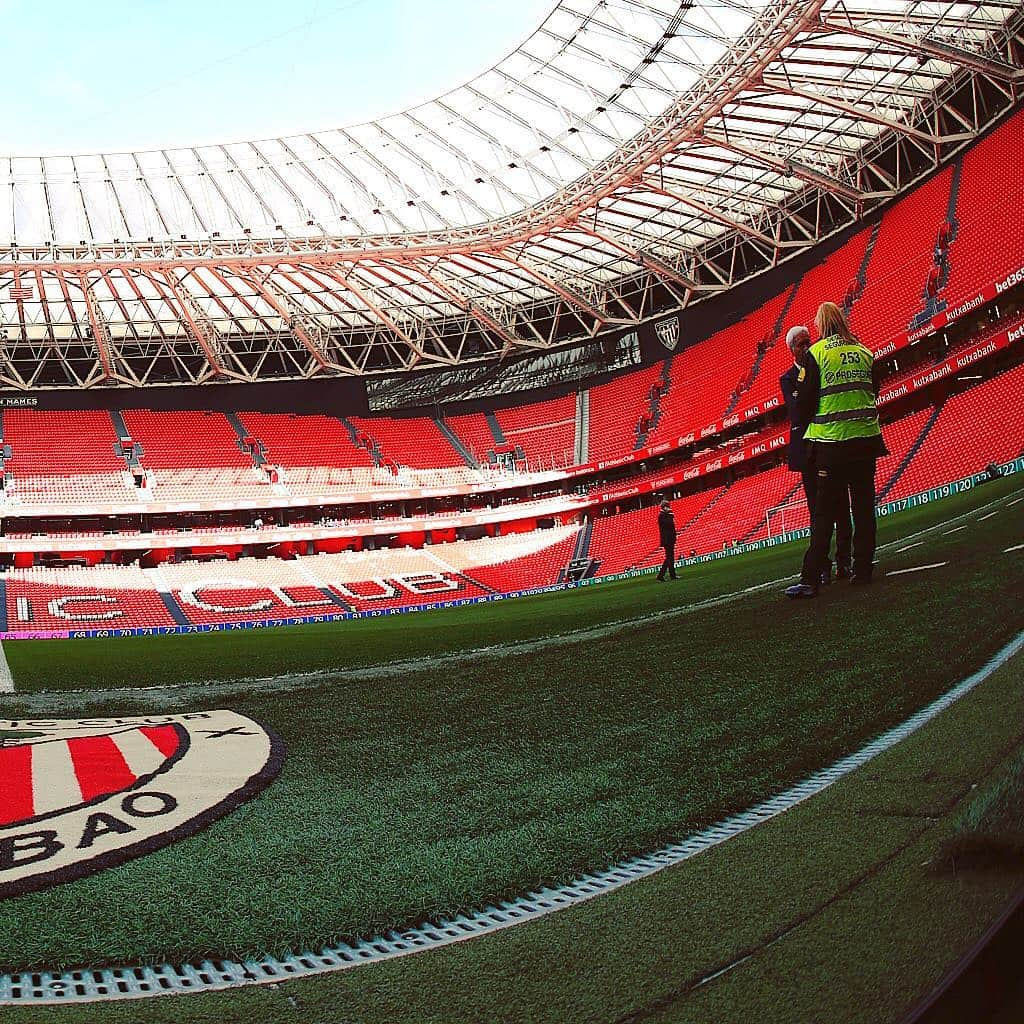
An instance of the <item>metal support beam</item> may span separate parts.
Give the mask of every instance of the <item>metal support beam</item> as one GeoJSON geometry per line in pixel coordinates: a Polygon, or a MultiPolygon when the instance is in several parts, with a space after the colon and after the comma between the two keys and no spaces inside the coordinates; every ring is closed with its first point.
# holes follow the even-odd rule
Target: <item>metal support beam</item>
{"type": "Polygon", "coordinates": [[[181,318],[190,333],[203,352],[212,376],[245,379],[242,375],[227,369],[215,350],[216,340],[208,334],[208,321],[187,290],[175,281],[173,271],[166,267],[154,280],[165,286],[176,304],[181,318]]]}
{"type": "Polygon", "coordinates": [[[85,273],[79,273],[78,279],[85,304],[92,335],[92,339],[96,348],[98,357],[103,369],[103,380],[107,382],[114,380],[115,376],[113,371],[111,354],[112,348],[110,332],[105,319],[102,314],[93,289],[93,285],[85,273]]]}
{"type": "Polygon", "coordinates": [[[873,42],[886,44],[899,49],[904,49],[934,59],[958,65],[988,77],[1008,82],[1019,82],[1024,80],[1024,70],[986,56],[943,42],[928,38],[924,35],[917,37],[909,37],[902,34],[869,27],[852,21],[846,22],[829,17],[819,21],[818,26],[825,32],[856,36],[873,42]]]}

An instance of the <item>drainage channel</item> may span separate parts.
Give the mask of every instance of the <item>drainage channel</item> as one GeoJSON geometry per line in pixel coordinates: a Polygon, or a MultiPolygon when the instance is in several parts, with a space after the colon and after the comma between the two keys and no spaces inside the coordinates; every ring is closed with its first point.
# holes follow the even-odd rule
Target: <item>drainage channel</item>
{"type": "Polygon", "coordinates": [[[692,858],[800,804],[908,737],[979,685],[1024,648],[1023,631],[979,669],[916,714],[852,754],[777,795],[744,812],[728,818],[691,837],[556,888],[543,888],[508,902],[503,902],[458,916],[425,923],[406,932],[390,932],[365,940],[357,940],[280,958],[269,955],[247,961],[207,960],[197,964],[113,967],[52,972],[25,972],[0,975],[0,1005],[51,1004],[127,999],[203,991],[215,991],[312,976],[396,958],[458,942],[520,924],[581,903],[692,858]]]}

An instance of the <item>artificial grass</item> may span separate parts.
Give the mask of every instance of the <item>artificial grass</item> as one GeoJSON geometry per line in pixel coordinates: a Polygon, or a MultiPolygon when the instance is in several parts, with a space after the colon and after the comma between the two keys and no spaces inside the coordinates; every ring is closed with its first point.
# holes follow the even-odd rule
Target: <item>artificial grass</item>
{"type": "MultiPolygon", "coordinates": [[[[649,576],[520,599],[379,618],[240,631],[156,637],[97,638],[85,640],[24,640],[7,642],[3,647],[18,691],[26,692],[157,685],[258,678],[386,664],[396,660],[437,656],[465,650],[524,641],[657,612],[798,573],[805,545],[803,541],[685,568],[679,583],[657,586],[649,576]]],[[[1009,476],[974,490],[879,520],[879,543],[889,542],[1021,489],[1021,479],[1009,476]]],[[[895,556],[882,552],[883,569],[895,556]]]]}
{"type": "MultiPolygon", "coordinates": [[[[734,603],[621,631],[602,639],[511,656],[488,656],[460,665],[456,676],[444,666],[379,680],[336,679],[289,694],[238,693],[215,701],[265,722],[285,737],[289,752],[282,776],[264,795],[195,837],[87,880],[5,902],[0,925],[0,963],[8,970],[44,965],[241,955],[311,946],[459,910],[593,869],[675,838],[769,794],[842,755],[911,713],[981,663],[1022,626],[1018,598],[1024,579],[1024,559],[1001,556],[1021,518],[1002,513],[961,532],[930,537],[927,547],[886,557],[893,566],[948,557],[950,566],[858,589],[834,587],[812,604],[783,602],[777,593],[752,593],[734,603]]],[[[89,715],[137,711],[131,694],[88,704],[89,715]]],[[[169,697],[163,711],[194,710],[212,703],[196,695],[169,697]]],[[[8,717],[30,716],[32,705],[14,698],[8,717]]],[[[621,588],[628,595],[658,588],[640,579],[621,588]]]]}
{"type": "Polygon", "coordinates": [[[965,798],[1019,754],[1024,716],[1024,665],[1018,657],[928,726],[821,795],[695,859],[591,902],[505,932],[401,960],[307,980],[232,992],[121,1003],[4,1010],[10,1024],[110,1024],[145,1020],[154,1024],[195,1024],[244,1022],[475,1024],[479,1022],[660,1022],[757,1020],[781,1024],[825,1020],[833,1024],[886,1024],[900,1020],[983,931],[1018,882],[1008,871],[954,876],[934,865],[965,798]]]}

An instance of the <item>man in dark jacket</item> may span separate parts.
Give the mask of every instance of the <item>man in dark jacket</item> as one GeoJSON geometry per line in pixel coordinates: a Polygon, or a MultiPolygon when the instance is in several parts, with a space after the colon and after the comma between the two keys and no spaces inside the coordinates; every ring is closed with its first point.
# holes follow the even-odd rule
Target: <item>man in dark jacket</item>
{"type": "MultiPolygon", "coordinates": [[[[802,364],[811,344],[810,334],[806,326],[797,326],[790,329],[786,337],[786,342],[795,363],[780,378],[779,382],[790,421],[790,435],[787,453],[788,468],[801,474],[810,521],[814,522],[818,487],[817,473],[808,463],[804,435],[812,410],[801,409],[800,396],[801,384],[806,374],[802,364]]],[[[850,574],[852,532],[850,518],[849,493],[844,493],[841,497],[836,519],[836,554],[837,578],[847,578],[850,574]]],[[[830,581],[832,564],[826,553],[826,563],[821,582],[826,583],[830,581]]]]}
{"type": "Polygon", "coordinates": [[[657,578],[659,582],[663,582],[668,574],[672,580],[677,579],[674,562],[674,549],[676,537],[676,526],[670,502],[666,499],[661,502],[661,507],[658,517],[659,543],[664,549],[665,557],[657,578]]]}

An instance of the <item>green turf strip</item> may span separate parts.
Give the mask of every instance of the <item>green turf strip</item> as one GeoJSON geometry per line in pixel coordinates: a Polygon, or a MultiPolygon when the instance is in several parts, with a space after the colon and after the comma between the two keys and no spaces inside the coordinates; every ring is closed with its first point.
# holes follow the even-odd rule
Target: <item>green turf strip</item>
{"type": "MultiPolygon", "coordinates": [[[[155,637],[6,642],[4,648],[18,691],[177,684],[182,682],[248,678],[382,664],[398,659],[417,658],[530,639],[655,612],[798,573],[805,542],[800,542],[687,568],[677,583],[656,584],[652,576],[527,598],[374,619],[207,634],[155,637]]],[[[879,520],[879,543],[905,537],[927,525],[1022,488],[1020,478],[1008,477],[967,493],[879,520]]],[[[891,551],[882,554],[882,568],[920,563],[919,552],[932,549],[921,546],[901,555],[891,551]]],[[[994,518],[1021,520],[1020,504],[994,518]]]]}
{"type": "Polygon", "coordinates": [[[953,873],[941,862],[941,852],[975,786],[983,791],[1019,757],[1024,731],[1024,664],[1019,657],[931,724],[821,795],[722,846],[637,884],[526,926],[413,957],[304,981],[227,993],[38,1011],[4,1010],[5,1022],[58,1024],[260,1022],[453,1024],[457,1022],[693,1022],[754,1020],[779,1024],[825,1020],[832,1024],[885,1024],[898,1021],[978,937],[1024,878],[1019,868],[953,873]],[[727,965],[733,968],[699,985],[727,965]]]}
{"type": "MultiPolygon", "coordinates": [[[[225,705],[266,722],[283,735],[290,751],[281,777],[263,796],[191,839],[81,882],[5,902],[0,920],[0,962],[6,969],[144,959],[231,956],[309,946],[461,909],[575,875],[675,838],[757,800],[832,761],[905,717],[974,669],[1023,626],[1020,603],[1024,558],[1001,553],[1022,533],[1018,506],[949,536],[936,532],[925,546],[886,559],[893,566],[948,560],[944,569],[892,578],[871,588],[834,587],[813,604],[785,602],[776,592],[751,594],[734,604],[617,633],[601,641],[471,662],[369,681],[335,680],[291,694],[239,693],[208,703],[200,696],[168,698],[164,711],[225,705]]],[[[619,588],[619,617],[660,587],[640,579],[619,588]]],[[[88,705],[89,714],[132,713],[139,705],[130,694],[88,705]]],[[[741,568],[726,562],[705,569],[711,585],[716,571],[739,573],[741,568]]],[[[16,696],[8,702],[10,718],[31,712],[16,696]]],[[[976,506],[999,493],[987,490],[972,497],[976,506]]],[[[497,618],[516,604],[489,606],[497,618]]],[[[672,600],[686,600],[686,583],[672,600]]]]}

